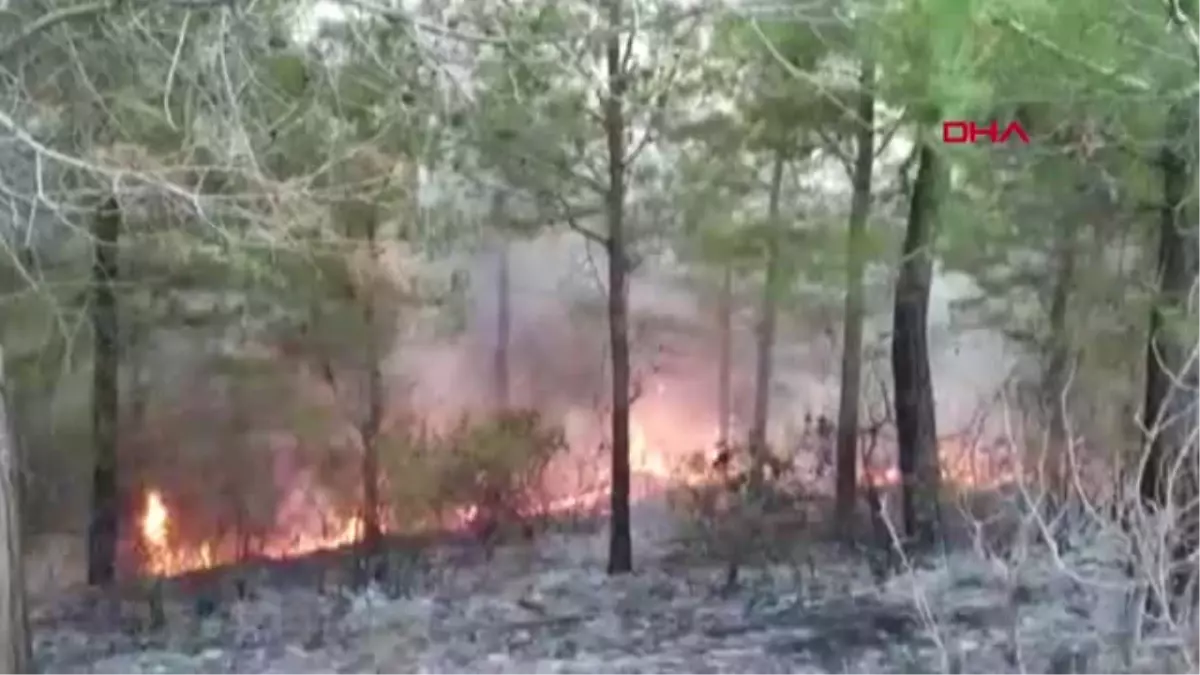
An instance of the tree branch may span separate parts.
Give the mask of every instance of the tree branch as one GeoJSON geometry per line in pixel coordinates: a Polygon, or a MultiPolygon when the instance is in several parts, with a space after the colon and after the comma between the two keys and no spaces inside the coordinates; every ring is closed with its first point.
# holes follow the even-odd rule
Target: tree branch
{"type": "Polygon", "coordinates": [[[1044,36],[1035,33],[1019,22],[1013,19],[996,18],[995,24],[1008,29],[1032,43],[1052,53],[1065,61],[1090,71],[1099,76],[1119,83],[1127,88],[1143,93],[1149,93],[1154,89],[1145,81],[1092,62],[1085,58],[1067,51],[1044,36]]]}
{"type": "Polygon", "coordinates": [[[109,0],[100,1],[63,8],[45,14],[30,23],[16,36],[0,47],[0,60],[10,55],[26,41],[47,30],[61,23],[75,19],[83,18],[102,13],[112,7],[114,3],[109,0]]]}
{"type": "Polygon", "coordinates": [[[1193,49],[1193,58],[1200,62],[1200,35],[1190,19],[1182,8],[1180,0],[1165,0],[1167,10],[1173,24],[1180,28],[1184,33],[1193,49]]]}
{"type": "Polygon", "coordinates": [[[586,239],[598,244],[608,250],[609,244],[609,238],[598,233],[580,224],[575,214],[566,211],[564,218],[569,227],[574,231],[581,235],[586,239]]]}
{"type": "Polygon", "coordinates": [[[889,146],[904,121],[902,114],[895,122],[888,127],[877,133],[882,133],[874,155],[877,160],[889,146]]]}
{"type": "Polygon", "coordinates": [[[580,224],[579,218],[603,213],[603,209],[590,209],[584,210],[572,209],[563,196],[557,192],[547,191],[536,192],[534,196],[557,202],[562,207],[562,212],[556,215],[555,220],[560,220],[566,223],[570,229],[578,233],[588,240],[597,243],[607,250],[608,244],[608,238],[595,231],[580,224]]]}
{"type": "MultiPolygon", "coordinates": [[[[463,32],[441,25],[414,17],[410,12],[392,8],[367,0],[334,0],[336,3],[381,16],[391,20],[407,24],[416,29],[450,39],[466,43],[502,46],[512,43],[514,39],[510,36],[495,37],[484,34],[463,32]]],[[[557,42],[577,40],[585,36],[576,34],[565,34],[553,36],[541,36],[536,39],[514,40],[534,44],[547,44],[557,42]]],[[[602,37],[614,33],[620,35],[637,29],[637,26],[627,24],[592,32],[588,35],[602,37]]],[[[706,12],[707,8],[702,4],[696,8],[672,18],[678,20],[706,12]]],[[[200,2],[206,0],[190,0],[200,2]]]]}
{"type": "Polygon", "coordinates": [[[837,160],[841,163],[848,174],[851,173],[853,162],[851,157],[840,146],[839,140],[835,134],[824,128],[819,127],[815,130],[823,142],[822,148],[835,156],[837,160]]]}

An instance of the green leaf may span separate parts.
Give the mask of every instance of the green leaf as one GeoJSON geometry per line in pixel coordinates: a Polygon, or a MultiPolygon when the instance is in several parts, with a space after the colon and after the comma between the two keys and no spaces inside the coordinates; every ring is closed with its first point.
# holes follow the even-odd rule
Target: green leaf
{"type": "Polygon", "coordinates": [[[268,57],[266,67],[272,82],[277,88],[289,97],[297,98],[304,94],[309,83],[308,65],[301,56],[290,54],[277,54],[268,57]]]}

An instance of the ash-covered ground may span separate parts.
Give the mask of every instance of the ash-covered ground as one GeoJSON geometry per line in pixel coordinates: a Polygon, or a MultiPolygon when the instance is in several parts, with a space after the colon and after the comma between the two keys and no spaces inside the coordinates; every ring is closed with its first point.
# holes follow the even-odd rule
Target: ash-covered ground
{"type": "Polygon", "coordinates": [[[166,594],[166,627],[155,631],[106,618],[80,594],[68,594],[34,611],[36,660],[42,672],[153,673],[503,672],[624,673],[649,672],[778,672],[801,673],[882,672],[1195,672],[1196,641],[1146,624],[1136,639],[1127,579],[1112,549],[1096,538],[1073,547],[1059,559],[1032,551],[1019,566],[1002,564],[967,551],[950,554],[933,567],[901,574],[877,584],[863,560],[815,542],[799,562],[746,569],[739,589],[725,591],[723,566],[679,554],[680,544],[644,536],[637,542],[637,573],[616,578],[605,575],[606,530],[587,533],[547,533],[530,543],[501,548],[490,562],[469,545],[458,544],[412,554],[396,567],[394,586],[354,591],[342,583],[278,583],[265,576],[246,582],[247,598],[239,601],[229,589],[216,601],[176,590],[166,594]]]}

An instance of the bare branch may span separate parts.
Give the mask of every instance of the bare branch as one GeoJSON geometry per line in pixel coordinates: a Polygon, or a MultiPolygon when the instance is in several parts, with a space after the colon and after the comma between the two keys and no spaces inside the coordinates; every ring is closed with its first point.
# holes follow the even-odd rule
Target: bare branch
{"type": "Polygon", "coordinates": [[[839,139],[832,133],[828,129],[817,127],[816,132],[821,138],[823,142],[823,148],[835,156],[837,160],[841,163],[848,174],[852,172],[853,161],[849,154],[840,146],[839,139]]]}
{"type": "Polygon", "coordinates": [[[876,150],[875,156],[877,160],[889,146],[895,135],[904,122],[904,116],[902,113],[895,122],[881,130],[876,131],[877,134],[881,134],[876,150]]]}
{"type": "Polygon", "coordinates": [[[1031,31],[1023,24],[1013,19],[1004,19],[996,18],[995,23],[1000,26],[1008,29],[1032,43],[1075,65],[1088,70],[1104,78],[1115,81],[1128,88],[1138,92],[1148,93],[1152,91],[1151,85],[1143,80],[1096,63],[1091,60],[1067,51],[1047,38],[1031,31]]]}
{"type": "MultiPolygon", "coordinates": [[[[508,45],[515,41],[536,44],[548,44],[556,42],[573,41],[584,36],[570,34],[551,36],[540,36],[535,39],[514,40],[511,36],[504,35],[497,37],[476,33],[468,33],[435,23],[416,18],[409,12],[384,6],[367,0],[335,0],[337,3],[410,25],[415,29],[461,42],[474,44],[500,46],[508,45]]],[[[613,33],[620,35],[639,29],[637,25],[629,24],[593,31],[590,35],[603,37],[613,33]]],[[[672,17],[671,20],[677,21],[706,12],[708,8],[701,6],[672,17]]],[[[188,2],[192,0],[172,0],[172,2],[188,2]]],[[[209,0],[195,0],[203,3],[209,0]]]]}
{"type": "Polygon", "coordinates": [[[1191,45],[1193,49],[1193,58],[1200,61],[1200,34],[1182,8],[1180,0],[1165,0],[1167,10],[1173,24],[1182,30],[1191,45]]]}
{"type": "Polygon", "coordinates": [[[0,59],[7,57],[28,40],[60,23],[76,19],[85,18],[105,12],[115,4],[108,0],[64,8],[45,14],[27,25],[19,34],[0,47],[0,59]]]}
{"type": "Polygon", "coordinates": [[[173,118],[170,105],[170,97],[189,27],[192,12],[188,11],[185,15],[180,30],[165,83],[162,103],[165,117],[172,130],[178,131],[178,127],[173,118]]]}
{"type": "Polygon", "coordinates": [[[808,83],[816,89],[820,96],[829,102],[850,120],[856,123],[862,123],[858,116],[856,111],[828,91],[823,82],[813,75],[804,71],[793,64],[782,54],[777,46],[763,31],[757,19],[751,19],[750,24],[759,40],[767,49],[772,58],[789,74],[808,83]]]}
{"type": "MultiPolygon", "coordinates": [[[[632,164],[640,155],[655,137],[656,120],[661,117],[666,107],[666,92],[672,88],[679,76],[683,59],[683,50],[677,50],[670,66],[655,93],[649,96],[653,109],[651,116],[651,122],[642,137],[627,154],[625,161],[626,166],[632,164]]],[[[698,19],[685,31],[685,35],[694,32],[699,27],[700,23],[698,19]]],[[[628,43],[626,49],[632,49],[628,43]]]]}
{"type": "Polygon", "coordinates": [[[607,250],[609,246],[609,239],[589,228],[582,226],[574,213],[568,212],[564,214],[565,221],[572,230],[578,233],[586,239],[602,246],[607,250]]]}

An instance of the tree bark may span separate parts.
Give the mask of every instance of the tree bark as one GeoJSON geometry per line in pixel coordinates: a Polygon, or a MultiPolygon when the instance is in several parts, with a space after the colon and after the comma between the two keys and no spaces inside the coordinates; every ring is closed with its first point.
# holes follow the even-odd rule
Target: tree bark
{"type": "Polygon", "coordinates": [[[940,473],[938,455],[935,402],[929,362],[927,335],[928,310],[933,268],[932,245],[935,239],[941,201],[948,171],[928,140],[922,138],[918,157],[918,173],[913,187],[894,301],[892,364],[895,387],[894,404],[898,438],[898,460],[902,481],[902,507],[906,538],[919,547],[928,547],[937,543],[940,529],[940,473]]]}
{"type": "Polygon", "coordinates": [[[1042,394],[1042,403],[1048,425],[1048,442],[1039,466],[1049,498],[1050,517],[1066,500],[1072,467],[1068,466],[1070,454],[1067,410],[1064,405],[1066,389],[1070,375],[1072,348],[1067,318],[1071,289],[1075,279],[1076,250],[1075,223],[1062,223],[1056,239],[1055,266],[1049,315],[1050,347],[1042,394]]]}
{"type": "Polygon", "coordinates": [[[783,227],[780,217],[780,202],[783,172],[785,164],[785,154],[781,148],[776,154],[769,191],[767,257],[759,324],[756,337],[756,363],[754,404],[751,428],[748,441],[751,463],[750,484],[751,494],[759,494],[763,483],[767,446],[767,429],[769,421],[770,394],[779,296],[781,291],[783,227]]]}
{"type": "Polygon", "coordinates": [[[379,519],[380,509],[378,466],[378,439],[381,428],[385,395],[382,368],[383,355],[380,343],[384,331],[378,324],[377,310],[378,288],[381,260],[378,242],[378,214],[374,208],[368,208],[365,234],[369,252],[370,266],[368,277],[368,285],[363,296],[363,315],[366,334],[365,357],[367,371],[366,394],[367,412],[360,426],[360,433],[362,445],[363,541],[366,553],[370,556],[379,554],[382,543],[382,533],[379,519]]]}
{"type": "Polygon", "coordinates": [[[864,267],[864,235],[871,204],[874,156],[874,93],[875,63],[865,58],[861,65],[857,114],[859,125],[856,135],[856,155],[852,179],[852,199],[847,232],[847,251],[846,290],[844,304],[843,349],[836,447],[836,521],[840,531],[851,537],[854,531],[853,520],[857,491],[857,446],[861,380],[864,307],[863,273],[864,267]]]}
{"type": "Polygon", "coordinates": [[[612,407],[611,426],[612,444],[611,525],[608,569],[609,575],[632,572],[632,551],[629,495],[631,482],[629,425],[630,417],[630,370],[628,337],[627,278],[628,266],[624,225],[625,177],[625,139],[624,98],[626,86],[626,74],[623,70],[620,33],[616,29],[622,22],[621,0],[608,0],[608,25],[613,29],[606,40],[606,63],[608,90],[605,101],[604,124],[608,156],[608,189],[606,197],[608,272],[608,305],[612,367],[612,407]]]}
{"type": "MultiPolygon", "coordinates": [[[[502,236],[498,236],[496,244],[497,272],[497,310],[496,341],[493,356],[493,363],[495,394],[495,405],[500,411],[509,408],[511,394],[509,357],[511,326],[511,314],[510,265],[507,240],[502,236]]],[[[502,227],[504,216],[504,197],[502,193],[497,193],[493,206],[493,228],[502,227]]]]}
{"type": "Polygon", "coordinates": [[[87,578],[90,585],[110,584],[115,578],[120,513],[119,502],[117,445],[118,441],[119,395],[118,377],[120,360],[119,319],[115,288],[119,273],[119,241],[121,225],[121,213],[115,197],[110,197],[95,213],[93,225],[94,253],[92,280],[93,296],[91,315],[94,338],[94,355],[91,411],[93,440],[95,454],[93,471],[87,578]]]}
{"type": "Polygon", "coordinates": [[[32,673],[30,637],[25,599],[23,570],[24,556],[21,509],[21,454],[11,426],[8,411],[7,383],[3,370],[3,355],[0,351],[0,528],[4,528],[0,535],[5,543],[6,554],[0,566],[0,635],[0,673],[32,673]]]}
{"type": "Polygon", "coordinates": [[[733,269],[731,264],[726,263],[722,271],[722,280],[718,302],[718,326],[719,338],[717,403],[718,425],[718,447],[722,450],[727,449],[730,439],[730,429],[732,413],[732,361],[733,269]]]}
{"type": "Polygon", "coordinates": [[[1174,555],[1180,571],[1175,576],[1176,592],[1181,591],[1180,584],[1196,566],[1187,560],[1196,550],[1200,524],[1194,503],[1197,491],[1196,460],[1197,449],[1196,424],[1198,373],[1194,355],[1195,343],[1180,326],[1185,320],[1191,328],[1195,326],[1195,314],[1189,310],[1188,299],[1198,275],[1197,236],[1195,221],[1184,216],[1190,178],[1194,170],[1188,156],[1187,144],[1192,137],[1191,100],[1173,105],[1169,112],[1159,161],[1162,174],[1163,201],[1160,216],[1158,261],[1157,266],[1158,296],[1151,312],[1146,359],[1145,403],[1142,419],[1146,430],[1145,453],[1138,488],[1143,501],[1153,512],[1176,506],[1183,522],[1173,523],[1174,555]]]}

